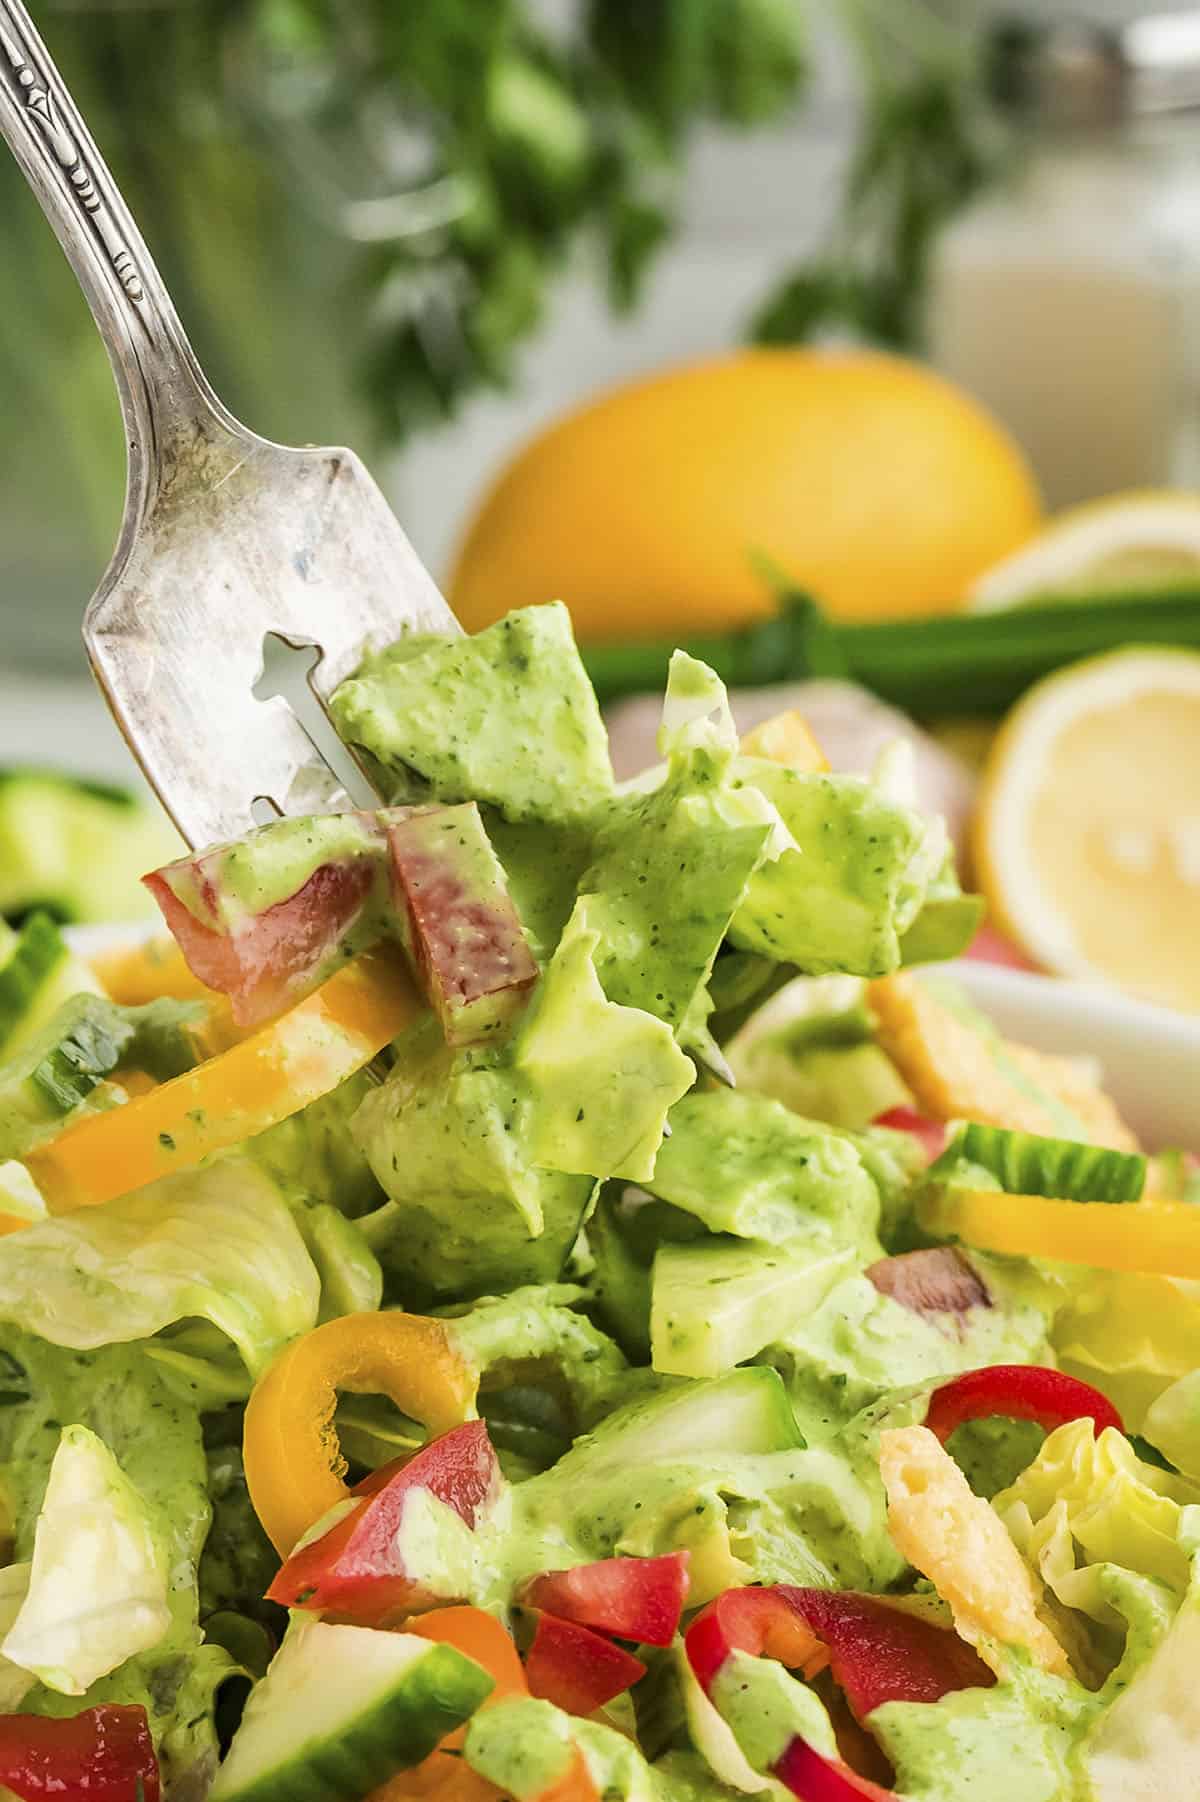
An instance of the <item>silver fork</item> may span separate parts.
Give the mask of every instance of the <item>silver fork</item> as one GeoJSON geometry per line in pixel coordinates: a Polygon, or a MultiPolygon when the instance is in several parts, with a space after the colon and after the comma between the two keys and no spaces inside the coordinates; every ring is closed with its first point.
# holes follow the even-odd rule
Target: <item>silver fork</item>
{"type": "Polygon", "coordinates": [[[93,671],[130,749],[184,837],[193,847],[235,837],[267,811],[289,814],[345,807],[350,798],[285,698],[255,699],[268,637],[320,652],[308,681],[322,703],[369,649],[413,631],[457,632],[457,623],[362,462],[349,449],[285,449],[247,430],[221,402],[205,379],[146,245],[21,0],[0,0],[0,127],[49,219],[83,288],[113,365],[127,438],[128,479],[123,521],[113,558],[85,614],[83,634],[93,671]]]}

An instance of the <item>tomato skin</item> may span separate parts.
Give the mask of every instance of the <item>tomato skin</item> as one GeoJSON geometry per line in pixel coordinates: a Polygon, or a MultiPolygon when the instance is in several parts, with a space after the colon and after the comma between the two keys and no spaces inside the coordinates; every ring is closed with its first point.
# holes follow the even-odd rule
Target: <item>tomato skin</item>
{"type": "Polygon", "coordinates": [[[689,1587],[689,1552],[682,1551],[655,1557],[616,1557],[539,1575],[523,1586],[520,1599],[528,1605],[596,1631],[642,1644],[668,1647],[676,1634],[689,1587]]]}
{"type": "Polygon", "coordinates": [[[1106,1396],[1092,1386],[1057,1369],[1033,1365],[994,1365],[963,1373],[936,1388],[931,1396],[924,1424],[944,1443],[964,1422],[998,1416],[1035,1421],[1048,1432],[1079,1418],[1091,1418],[1097,1435],[1109,1426],[1123,1432],[1121,1416],[1106,1396]]]}
{"type": "Polygon", "coordinates": [[[495,1496],[501,1479],[485,1423],[477,1419],[450,1430],[411,1457],[398,1459],[374,1472],[353,1491],[354,1505],[329,1531],[288,1558],[267,1592],[268,1598],[288,1607],[331,1612],[362,1625],[378,1625],[402,1611],[411,1611],[445,1598],[430,1597],[405,1570],[397,1538],[408,1498],[422,1488],[453,1509],[471,1527],[495,1496]]]}
{"type": "Polygon", "coordinates": [[[160,1802],[159,1770],[144,1708],[139,1705],[103,1705],[62,1719],[18,1714],[0,1715],[0,1784],[25,1802],[54,1798],[59,1802],[160,1802]]]}
{"type": "Polygon", "coordinates": [[[525,1674],[531,1696],[551,1702],[571,1714],[588,1716],[639,1681],[647,1668],[633,1655],[591,1629],[539,1611],[534,1638],[525,1659],[525,1674]]]}
{"type": "MultiPolygon", "coordinates": [[[[205,923],[178,899],[171,882],[172,875],[186,877],[212,918],[218,918],[219,875],[230,846],[219,846],[181,860],[143,878],[195,977],[208,988],[229,995],[237,1024],[246,1027],[260,1024],[299,999],[315,982],[364,908],[375,880],[375,868],[369,855],[349,857],[319,866],[295,893],[250,916],[234,931],[205,923]]],[[[374,822],[364,814],[364,840],[369,848],[374,822]]]]}

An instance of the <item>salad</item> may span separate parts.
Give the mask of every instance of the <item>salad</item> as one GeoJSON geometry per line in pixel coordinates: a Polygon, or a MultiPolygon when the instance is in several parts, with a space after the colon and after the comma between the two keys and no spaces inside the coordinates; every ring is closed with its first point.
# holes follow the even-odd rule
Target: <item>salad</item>
{"type": "Polygon", "coordinates": [[[16,1797],[195,1802],[726,1802],[743,1795],[989,1802],[1101,1802],[1200,1793],[1200,1195],[1187,1153],[1141,1150],[1089,1064],[1008,1043],[935,968],[975,934],[980,907],[960,890],[944,825],[915,811],[904,750],[885,752],[872,779],[830,773],[802,719],[785,714],[737,741],[719,680],[688,655],[672,661],[655,768],[621,785],[562,607],[522,610],[470,639],[411,638],[371,656],[333,701],[339,729],[371,765],[386,808],[274,823],[146,877],[173,936],[82,961],[43,914],[0,944],[0,1788],[16,1797]]]}

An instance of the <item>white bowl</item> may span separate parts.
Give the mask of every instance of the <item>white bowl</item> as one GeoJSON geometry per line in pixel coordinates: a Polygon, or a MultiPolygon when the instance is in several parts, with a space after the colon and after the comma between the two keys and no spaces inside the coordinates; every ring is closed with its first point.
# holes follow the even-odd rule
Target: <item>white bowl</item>
{"type": "Polygon", "coordinates": [[[991,1017],[1004,1035],[1050,1053],[1095,1057],[1103,1070],[1104,1085],[1133,1129],[1148,1148],[1181,1147],[1200,1153],[1200,1016],[1188,1015],[1101,989],[979,962],[962,960],[946,967],[980,1009],[991,1017]]]}

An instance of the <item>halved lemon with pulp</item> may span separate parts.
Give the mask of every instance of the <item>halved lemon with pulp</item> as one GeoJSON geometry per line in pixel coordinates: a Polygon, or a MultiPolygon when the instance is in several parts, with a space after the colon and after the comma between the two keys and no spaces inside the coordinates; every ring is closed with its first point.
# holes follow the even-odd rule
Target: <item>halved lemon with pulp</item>
{"type": "Polygon", "coordinates": [[[1009,715],[988,759],[974,826],[975,867],[995,919],[1043,966],[1062,975],[1119,986],[1139,996],[1177,1007],[1200,1009],[1200,653],[1134,647],[1073,665],[1036,685],[1009,715]]]}
{"type": "Polygon", "coordinates": [[[1144,490],[1119,493],[1066,511],[1051,519],[1033,540],[987,570],[967,591],[966,607],[971,611],[1000,611],[1044,597],[1103,598],[1107,593],[1168,591],[1179,584],[1200,584],[1200,492],[1144,490]]]}

